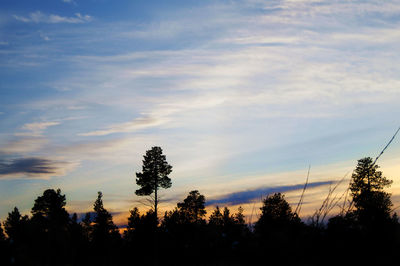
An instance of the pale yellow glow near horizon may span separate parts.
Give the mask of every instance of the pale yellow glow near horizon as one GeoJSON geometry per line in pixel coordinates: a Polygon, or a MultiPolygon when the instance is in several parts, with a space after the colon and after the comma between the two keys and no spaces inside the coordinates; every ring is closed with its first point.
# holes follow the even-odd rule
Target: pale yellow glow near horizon
{"type": "MultiPolygon", "coordinates": [[[[357,163],[353,161],[347,161],[338,163],[311,168],[309,183],[314,182],[330,180],[340,181],[347,172],[347,175],[331,196],[330,199],[336,201],[338,205],[342,206],[345,197],[344,193],[348,186],[351,176],[352,171],[357,163]]],[[[272,176],[277,177],[281,181],[273,183],[281,185],[291,185],[300,184],[305,182],[306,170],[300,170],[288,172],[256,176],[252,176],[245,180],[238,180],[229,185],[235,191],[244,191],[238,190],[247,181],[248,184],[262,184],[262,181],[271,181],[272,176]],[[290,180],[299,180],[295,183],[289,183],[290,180]]],[[[307,188],[303,197],[303,203],[301,209],[300,216],[305,222],[319,209],[329,193],[329,189],[335,187],[335,182],[331,185],[325,185],[317,187],[307,188]]],[[[378,162],[379,168],[387,178],[393,180],[392,186],[384,190],[392,194],[393,209],[400,205],[400,158],[391,157],[378,162]]],[[[221,209],[225,206],[229,208],[232,214],[236,213],[240,205],[243,208],[245,217],[247,223],[254,223],[258,218],[261,213],[260,209],[262,205],[262,199],[268,195],[263,195],[263,197],[248,203],[234,205],[224,204],[218,205],[221,209]]],[[[223,187],[221,184],[208,189],[205,187],[199,190],[200,193],[206,196],[206,200],[221,196],[221,192],[223,187]]],[[[301,195],[302,189],[292,191],[284,192],[285,198],[291,205],[293,210],[295,210],[301,195]]],[[[127,208],[117,215],[114,216],[114,222],[119,225],[126,225],[129,213],[128,209],[134,208],[128,204],[124,204],[127,208]]],[[[165,211],[173,210],[176,206],[176,203],[170,202],[163,202],[160,207],[159,218],[163,217],[165,211]]],[[[328,214],[327,219],[331,216],[339,213],[340,208],[336,206],[328,214]]],[[[150,208],[145,206],[137,205],[141,213],[143,214],[150,208]]],[[[207,219],[214,209],[215,206],[207,206],[207,219]]],[[[121,206],[117,206],[117,201],[109,207],[117,209],[122,210],[121,206]]],[[[183,201],[186,196],[178,201],[183,201]]],[[[350,195],[346,197],[349,199],[350,195]]]]}

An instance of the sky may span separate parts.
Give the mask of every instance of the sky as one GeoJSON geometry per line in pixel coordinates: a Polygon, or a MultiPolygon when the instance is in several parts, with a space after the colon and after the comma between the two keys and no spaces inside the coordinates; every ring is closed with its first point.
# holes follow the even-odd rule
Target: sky
{"type": "MultiPolygon", "coordinates": [[[[67,210],[80,213],[91,211],[98,191],[103,191],[105,207],[112,212],[118,224],[126,223],[127,212],[135,206],[145,209],[142,197],[135,196],[135,172],[141,171],[143,154],[153,146],[160,146],[173,168],[171,189],[161,191],[163,202],[162,211],[171,209],[191,191],[196,189],[206,196],[210,206],[244,206],[247,216],[255,214],[263,196],[282,190],[293,207],[298,201],[310,165],[309,187],[304,197],[303,216],[310,215],[321,205],[330,188],[345,176],[341,189],[345,188],[358,159],[369,156],[376,157],[400,126],[400,1],[297,0],[185,1],[37,0],[2,0],[0,6],[0,221],[16,206],[28,215],[34,200],[48,188],[60,188],[67,198],[67,210]]],[[[395,181],[390,189],[395,206],[400,205],[400,143],[396,138],[378,162],[385,175],[395,181]]]]}

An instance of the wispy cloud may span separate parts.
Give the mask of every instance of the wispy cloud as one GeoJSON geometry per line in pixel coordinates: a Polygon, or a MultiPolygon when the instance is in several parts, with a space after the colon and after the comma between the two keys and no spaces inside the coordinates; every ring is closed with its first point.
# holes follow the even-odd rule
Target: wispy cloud
{"type": "Polygon", "coordinates": [[[166,122],[161,119],[157,118],[147,117],[139,117],[130,122],[123,123],[119,124],[115,124],[108,127],[107,129],[88,132],[79,134],[79,135],[84,136],[102,136],[111,134],[116,133],[120,133],[133,132],[138,130],[156,126],[160,125],[166,122]]]}
{"type": "Polygon", "coordinates": [[[32,157],[30,158],[20,158],[9,160],[0,160],[0,179],[11,178],[26,178],[47,179],[53,176],[61,176],[67,174],[65,173],[76,165],[68,162],[52,160],[44,158],[32,157]]]}
{"type": "Polygon", "coordinates": [[[18,132],[14,134],[17,136],[38,137],[42,136],[43,132],[49,127],[58,125],[61,123],[57,121],[49,121],[47,122],[39,122],[27,123],[22,126],[21,129],[27,131],[25,132],[18,132]]]}
{"type": "Polygon", "coordinates": [[[33,123],[28,123],[23,125],[22,128],[22,129],[26,130],[35,131],[41,131],[46,129],[51,126],[59,125],[61,123],[57,122],[35,122],[33,123]]]}
{"type": "Polygon", "coordinates": [[[77,5],[77,3],[73,0],[62,0],[62,2],[69,4],[77,5]]]}
{"type": "Polygon", "coordinates": [[[84,106],[75,105],[71,105],[73,106],[68,106],[67,109],[72,110],[82,110],[88,108],[84,106]]]}
{"type": "Polygon", "coordinates": [[[41,32],[39,32],[40,37],[44,40],[46,41],[50,41],[50,38],[48,36],[41,32]]]}
{"type": "Polygon", "coordinates": [[[40,150],[47,142],[48,141],[43,138],[35,138],[29,137],[31,138],[23,138],[16,140],[8,142],[6,145],[0,147],[0,154],[24,154],[40,150]]]}
{"type": "Polygon", "coordinates": [[[160,143],[159,137],[153,136],[136,136],[134,137],[130,137],[93,141],[89,141],[75,142],[69,145],[55,146],[48,148],[50,152],[59,156],[70,158],[71,160],[112,162],[114,164],[132,163],[133,158],[137,158],[139,163],[146,149],[155,143],[160,143]]]}
{"type": "MultiPolygon", "coordinates": [[[[311,0],[281,1],[248,0],[244,1],[213,1],[187,9],[179,7],[172,12],[161,12],[149,20],[139,23],[123,19],[96,21],[90,16],[74,15],[54,11],[15,14],[14,19],[28,23],[89,23],[84,27],[48,27],[43,30],[43,40],[46,36],[53,41],[37,43],[38,29],[31,32],[32,42],[12,40],[6,39],[11,49],[2,52],[12,59],[7,66],[21,66],[21,62],[54,64],[63,74],[43,76],[43,83],[55,91],[17,104],[46,118],[51,122],[31,123],[27,120],[17,136],[39,136],[10,142],[0,148],[0,152],[9,156],[59,155],[62,161],[80,160],[82,167],[74,184],[87,191],[100,181],[89,177],[103,175],[102,179],[125,186],[128,181],[120,178],[133,168],[140,169],[142,156],[147,148],[157,144],[162,146],[174,168],[174,189],[181,191],[196,185],[218,204],[218,200],[227,202],[248,201],[258,193],[268,193],[267,186],[290,190],[290,184],[300,184],[305,174],[279,173],[283,171],[297,169],[303,164],[322,165],[329,170],[313,181],[322,182],[350,169],[354,163],[346,164],[346,170],[328,164],[333,161],[348,160],[370,152],[386,126],[398,117],[399,86],[399,19],[400,5],[394,1],[315,1],[311,0]],[[70,120],[58,126],[48,143],[41,137],[45,130],[59,122],[56,118],[60,114],[69,117],[91,117],[84,121],[70,120]],[[94,164],[101,164],[102,170],[95,170],[94,164]],[[231,194],[221,196],[221,190],[231,194]]],[[[2,108],[9,117],[12,112],[2,108]]],[[[25,23],[16,23],[25,28],[25,23]]]]}
{"type": "Polygon", "coordinates": [[[79,13],[75,13],[75,16],[71,17],[64,17],[59,15],[53,14],[45,14],[39,11],[35,11],[37,12],[30,13],[29,16],[25,17],[16,15],[13,16],[16,20],[28,23],[32,22],[35,23],[49,23],[53,24],[56,23],[70,23],[74,24],[79,23],[84,23],[89,22],[93,20],[92,16],[88,15],[83,15],[79,13]]]}

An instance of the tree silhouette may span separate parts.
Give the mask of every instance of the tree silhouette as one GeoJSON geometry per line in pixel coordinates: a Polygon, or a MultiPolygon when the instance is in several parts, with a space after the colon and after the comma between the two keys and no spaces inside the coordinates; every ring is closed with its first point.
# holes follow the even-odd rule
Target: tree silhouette
{"type": "Polygon", "coordinates": [[[155,214],[153,210],[149,210],[145,215],[140,215],[140,213],[137,207],[133,208],[135,209],[130,210],[130,215],[128,218],[128,222],[127,229],[124,233],[125,237],[130,239],[131,240],[144,236],[148,237],[148,235],[155,231],[157,226],[157,220],[155,216],[155,214]]]}
{"type": "Polygon", "coordinates": [[[218,252],[215,254],[223,255],[226,257],[233,257],[238,255],[234,253],[239,247],[239,245],[243,245],[244,238],[248,232],[246,230],[247,228],[244,222],[243,210],[240,206],[237,214],[231,215],[229,209],[225,206],[222,212],[217,205],[213,212],[209,218],[209,223],[210,233],[209,231],[210,238],[209,242],[214,248],[218,252]]]}
{"type": "Polygon", "coordinates": [[[112,215],[104,208],[102,198],[103,194],[99,190],[98,196],[94,204],[95,217],[91,226],[91,238],[94,250],[94,261],[100,264],[107,265],[112,264],[116,258],[114,250],[118,248],[118,242],[120,238],[117,226],[114,223],[112,219],[112,215]]]}
{"type": "Polygon", "coordinates": [[[102,192],[98,192],[98,196],[94,204],[95,217],[93,222],[92,229],[92,240],[97,243],[101,244],[111,240],[115,237],[119,235],[117,226],[113,222],[111,214],[104,208],[102,198],[102,192]]]}
{"type": "Polygon", "coordinates": [[[12,257],[11,256],[8,243],[7,243],[5,235],[0,221],[0,265],[6,265],[10,263],[12,257]]]}
{"type": "Polygon", "coordinates": [[[5,241],[5,237],[4,232],[0,221],[0,242],[1,242],[5,241]]]}
{"type": "MultiPolygon", "coordinates": [[[[152,262],[157,265],[157,260],[160,256],[159,252],[163,250],[163,248],[158,249],[159,242],[158,239],[159,228],[157,227],[158,223],[157,219],[153,210],[151,209],[141,216],[139,209],[136,207],[130,210],[130,215],[128,218],[128,222],[127,227],[125,232],[124,230],[124,240],[127,242],[125,247],[129,255],[133,250],[140,255],[135,258],[135,264],[140,265],[147,265],[152,262]]],[[[126,263],[128,266],[132,262],[132,258],[128,257],[126,259],[126,263]]]]}
{"type": "Polygon", "coordinates": [[[262,213],[260,217],[255,226],[255,228],[261,230],[262,227],[279,227],[286,226],[292,224],[300,223],[301,221],[297,214],[293,212],[289,204],[281,193],[276,193],[268,197],[263,201],[263,206],[259,209],[261,209],[262,213]]]}
{"type": "Polygon", "coordinates": [[[175,230],[174,228],[178,225],[203,224],[207,222],[202,218],[206,215],[205,206],[205,199],[204,195],[202,195],[196,190],[193,191],[189,192],[189,195],[185,198],[183,202],[179,202],[174,210],[166,212],[165,213],[163,221],[163,227],[173,231],[175,230]]]}
{"type": "Polygon", "coordinates": [[[36,219],[45,220],[47,224],[56,225],[66,225],[69,220],[69,213],[65,210],[66,200],[65,195],[62,195],[60,189],[55,190],[53,189],[48,189],[43,192],[43,195],[38,197],[35,201],[34,205],[32,209],[33,218],[36,219]]]}
{"type": "Polygon", "coordinates": [[[135,209],[130,210],[130,215],[128,218],[128,222],[127,229],[124,233],[125,239],[133,244],[137,244],[142,246],[146,242],[149,246],[152,240],[154,239],[150,236],[154,235],[157,228],[157,220],[155,214],[153,210],[149,210],[145,215],[141,215],[137,207],[133,208],[135,209]]]}
{"type": "Polygon", "coordinates": [[[219,206],[216,206],[216,207],[212,214],[210,215],[209,220],[209,225],[216,227],[222,227],[224,221],[223,216],[220,210],[219,206]]]}
{"type": "Polygon", "coordinates": [[[56,264],[70,260],[70,255],[72,246],[68,245],[70,237],[70,220],[68,212],[65,210],[66,202],[66,196],[61,194],[61,190],[48,189],[43,192],[43,195],[37,198],[31,211],[32,213],[32,218],[30,219],[30,223],[32,234],[31,238],[34,243],[34,255],[40,264],[56,264]],[[39,252],[39,248],[44,248],[49,250],[46,254],[39,252]]]}
{"type": "Polygon", "coordinates": [[[224,227],[228,227],[232,226],[235,222],[234,215],[233,217],[230,213],[230,211],[228,207],[224,207],[223,216],[223,221],[224,227]]]}
{"type": "MultiPolygon", "coordinates": [[[[302,222],[281,193],[270,195],[263,200],[260,215],[252,230],[245,223],[245,218],[241,206],[235,214],[227,207],[215,207],[206,223],[206,198],[196,190],[191,191],[173,210],[166,212],[160,226],[155,212],[157,206],[142,215],[137,208],[133,208],[127,221],[127,227],[122,239],[110,213],[104,208],[103,195],[100,191],[93,205],[94,212],[88,212],[80,222],[77,214],[69,215],[66,209],[66,197],[59,190],[47,189],[35,201],[32,210],[32,217],[21,215],[17,207],[12,210],[0,226],[0,265],[133,265],[214,265],[259,265],[259,260],[274,265],[319,265],[321,261],[329,265],[343,264],[345,258],[347,265],[398,265],[397,254],[400,247],[400,225],[392,209],[391,195],[383,190],[393,182],[386,178],[370,158],[364,158],[359,160],[351,179],[349,190],[353,199],[353,208],[329,219],[328,224],[318,227],[302,222]]],[[[137,174],[138,184],[142,184],[139,194],[154,193],[158,203],[157,189],[172,185],[168,176],[172,168],[167,164],[161,150],[154,146],[159,155],[153,157],[152,150],[148,151],[143,162],[143,172],[137,174]],[[159,169],[165,170],[162,174],[159,169]]]]}
{"type": "MultiPolygon", "coordinates": [[[[84,262],[84,258],[85,258],[87,253],[88,253],[89,242],[87,237],[84,231],[82,224],[78,222],[78,216],[75,212],[73,214],[70,221],[70,240],[68,244],[71,246],[71,252],[69,256],[72,262],[77,261],[82,261],[83,264],[84,262]]],[[[86,263],[88,261],[85,261],[85,265],[86,263]]]]}
{"type": "Polygon", "coordinates": [[[165,212],[161,227],[164,233],[164,241],[167,241],[167,249],[163,254],[169,254],[183,261],[191,260],[195,258],[200,261],[202,254],[205,254],[207,234],[206,227],[206,221],[204,217],[206,213],[205,208],[205,197],[196,190],[192,190],[182,202],[177,203],[177,207],[173,211],[165,212]]]}
{"type": "Polygon", "coordinates": [[[85,239],[89,241],[91,237],[92,230],[92,226],[91,225],[92,221],[90,212],[87,212],[82,220],[80,224],[81,224],[84,236],[85,239]]]}
{"type": "Polygon", "coordinates": [[[31,247],[33,243],[37,244],[38,241],[32,236],[37,236],[37,230],[31,226],[31,222],[26,214],[24,217],[20,213],[17,207],[13,207],[15,208],[8,214],[8,216],[4,222],[4,228],[6,233],[7,233],[10,250],[8,256],[10,256],[10,260],[20,265],[27,264],[31,261],[37,260],[37,256],[35,256],[35,246],[31,247]]]}
{"type": "Polygon", "coordinates": [[[368,157],[359,160],[355,170],[352,175],[350,186],[351,193],[353,198],[354,205],[356,209],[355,213],[358,220],[362,225],[367,227],[381,225],[383,221],[391,221],[391,211],[392,203],[390,198],[390,194],[383,191],[384,187],[389,187],[392,183],[392,181],[383,176],[382,172],[377,170],[379,166],[373,163],[372,158],[368,157]]]}
{"type": "Polygon", "coordinates": [[[135,194],[139,196],[151,196],[154,192],[154,197],[152,197],[152,203],[156,217],[158,217],[158,202],[159,204],[158,190],[161,188],[167,189],[172,186],[171,180],[168,176],[172,171],[172,166],[167,163],[165,155],[162,154],[162,149],[156,146],[147,151],[143,161],[142,172],[136,172],[136,184],[141,187],[137,191],[136,189],[135,194]]]}
{"type": "Polygon", "coordinates": [[[21,215],[17,207],[14,207],[13,211],[9,213],[7,219],[3,222],[5,230],[10,240],[11,238],[13,242],[14,241],[19,242],[23,237],[26,230],[27,222],[28,224],[28,216],[21,216],[21,215]]]}
{"type": "Polygon", "coordinates": [[[130,210],[130,215],[128,218],[128,222],[127,231],[125,231],[125,236],[128,232],[133,231],[137,231],[137,230],[139,226],[141,217],[140,218],[140,213],[137,207],[134,207],[134,209],[130,210]]]}
{"type": "Polygon", "coordinates": [[[270,259],[276,263],[279,261],[284,264],[285,260],[289,260],[292,258],[283,255],[286,253],[294,253],[297,249],[293,247],[289,248],[290,247],[289,243],[293,245],[297,242],[298,233],[301,225],[302,225],[300,218],[292,210],[289,204],[281,193],[276,193],[269,196],[263,201],[263,206],[260,208],[262,213],[255,225],[255,233],[259,240],[260,246],[270,252],[270,259]]]}
{"type": "Polygon", "coordinates": [[[244,210],[240,205],[238,208],[238,212],[234,215],[235,223],[242,226],[245,226],[245,218],[244,213],[243,215],[244,210]]]}
{"type": "Polygon", "coordinates": [[[190,194],[184,199],[184,201],[177,204],[179,211],[183,216],[188,223],[195,223],[202,222],[203,217],[206,215],[205,204],[205,199],[204,195],[201,195],[198,190],[194,190],[188,193],[190,194]]]}
{"type": "Polygon", "coordinates": [[[373,254],[382,254],[382,256],[370,256],[366,254],[362,256],[352,256],[348,263],[354,264],[383,265],[389,265],[388,260],[394,260],[396,252],[396,235],[398,235],[399,229],[396,215],[391,216],[391,209],[392,203],[390,198],[390,194],[385,192],[384,188],[389,187],[392,181],[383,176],[382,172],[378,170],[379,166],[374,163],[371,157],[366,157],[359,160],[355,169],[352,175],[349,187],[353,201],[351,206],[355,208],[330,218],[326,231],[328,239],[329,249],[336,245],[342,246],[344,250],[351,249],[354,254],[364,254],[366,249],[373,247],[373,254]]]}

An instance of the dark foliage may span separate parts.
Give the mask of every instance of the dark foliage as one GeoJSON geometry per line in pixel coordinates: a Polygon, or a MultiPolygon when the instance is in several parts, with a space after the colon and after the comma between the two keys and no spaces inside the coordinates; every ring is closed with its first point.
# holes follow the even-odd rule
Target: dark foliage
{"type": "Polygon", "coordinates": [[[284,237],[283,234],[291,233],[291,230],[298,227],[302,223],[300,219],[297,214],[293,212],[289,204],[281,193],[276,193],[269,196],[263,201],[263,205],[261,208],[262,213],[259,219],[255,225],[255,233],[261,237],[273,237],[281,239],[284,237]]]}
{"type": "Polygon", "coordinates": [[[227,257],[237,260],[242,258],[238,255],[245,251],[246,241],[249,238],[250,232],[245,224],[243,213],[243,209],[239,206],[238,213],[231,215],[230,210],[225,206],[222,213],[220,209],[217,205],[215,209],[209,218],[208,229],[208,240],[210,247],[210,254],[222,261],[227,257]]]}
{"type": "Polygon", "coordinates": [[[111,214],[104,208],[102,198],[102,192],[98,192],[98,197],[95,202],[94,205],[95,217],[93,221],[91,233],[91,239],[95,242],[101,243],[110,241],[114,238],[119,235],[117,226],[113,222],[111,214]]]}
{"type": "Polygon", "coordinates": [[[390,186],[392,181],[383,176],[382,172],[377,170],[379,166],[373,163],[372,158],[367,157],[359,160],[351,178],[350,189],[354,205],[354,209],[344,214],[333,217],[329,220],[327,230],[327,235],[330,244],[341,244],[343,248],[351,249],[356,253],[362,254],[369,247],[374,247],[374,253],[380,256],[364,256],[352,257],[349,261],[353,263],[374,264],[389,264],[394,260],[395,248],[398,244],[399,223],[396,214],[392,214],[392,204],[389,193],[385,192],[383,189],[390,186]]]}
{"type": "Polygon", "coordinates": [[[0,242],[4,242],[6,238],[5,237],[2,226],[1,225],[1,221],[0,223],[0,242]]]}
{"type": "Polygon", "coordinates": [[[9,238],[11,240],[14,242],[18,242],[22,241],[27,228],[28,216],[21,216],[21,215],[17,207],[15,207],[13,211],[9,213],[7,218],[4,223],[4,225],[5,231],[9,238]]]}
{"type": "Polygon", "coordinates": [[[156,146],[149,150],[145,153],[142,168],[142,172],[136,173],[136,184],[141,187],[134,193],[139,196],[148,196],[154,193],[153,204],[155,214],[157,218],[158,211],[157,209],[159,200],[158,195],[158,190],[161,188],[170,188],[172,184],[171,180],[168,176],[172,171],[172,166],[167,163],[165,155],[162,154],[162,149],[156,146]]]}
{"type": "Polygon", "coordinates": [[[263,201],[260,217],[253,226],[246,225],[241,206],[235,214],[227,207],[219,208],[217,205],[206,220],[206,198],[198,191],[193,189],[172,211],[166,211],[160,225],[154,209],[142,214],[137,207],[131,209],[122,239],[109,211],[103,205],[103,196],[100,191],[93,207],[94,212],[86,213],[80,222],[77,214],[69,215],[66,209],[66,199],[60,190],[47,189],[36,199],[32,211],[32,216],[22,215],[16,207],[9,213],[0,230],[0,265],[174,265],[397,265],[397,252],[400,247],[400,226],[396,215],[392,213],[390,195],[383,190],[392,182],[384,177],[369,157],[358,161],[357,167],[353,174],[350,189],[354,203],[354,208],[330,218],[326,225],[318,226],[303,223],[282,194],[278,193],[267,196],[263,201]]]}
{"type": "Polygon", "coordinates": [[[261,208],[262,213],[255,225],[255,236],[261,249],[267,249],[271,251],[271,261],[280,262],[293,263],[291,260],[298,255],[298,250],[301,240],[300,233],[304,224],[302,222],[295,212],[293,212],[289,204],[281,193],[276,193],[269,196],[263,201],[263,205],[261,208]],[[289,252],[293,255],[293,257],[285,255],[289,252]]]}
{"type": "Polygon", "coordinates": [[[7,245],[6,238],[5,234],[0,222],[0,265],[6,265],[9,261],[10,257],[9,250],[9,246],[7,245]]]}
{"type": "Polygon", "coordinates": [[[172,211],[166,212],[161,226],[163,233],[162,242],[168,247],[164,252],[172,254],[177,258],[179,258],[184,261],[192,259],[198,261],[202,260],[202,255],[205,254],[206,248],[206,221],[204,217],[206,213],[205,208],[205,197],[196,190],[190,192],[188,196],[182,202],[178,203],[176,208],[172,211]]]}
{"type": "Polygon", "coordinates": [[[389,193],[384,192],[383,189],[390,186],[392,182],[382,175],[382,172],[377,170],[379,166],[373,163],[372,158],[368,157],[359,160],[357,166],[352,175],[352,180],[350,184],[350,189],[352,194],[355,207],[355,215],[360,225],[366,227],[366,229],[371,229],[374,227],[381,226],[383,223],[391,221],[391,210],[392,204],[389,193]]]}
{"type": "Polygon", "coordinates": [[[32,234],[32,240],[35,245],[34,253],[32,255],[35,259],[41,263],[56,264],[59,260],[68,261],[72,252],[71,247],[68,243],[70,242],[69,233],[69,224],[70,220],[68,212],[65,210],[66,200],[65,195],[62,195],[60,190],[47,189],[43,193],[43,195],[37,198],[32,209],[32,217],[30,221],[30,225],[33,229],[32,234]],[[48,251],[46,256],[40,256],[40,249],[44,249],[48,251]]]}
{"type": "Polygon", "coordinates": [[[119,244],[120,236],[117,226],[113,222],[111,214],[104,208],[102,198],[102,192],[98,192],[98,196],[94,204],[95,217],[91,225],[90,232],[89,236],[92,243],[93,260],[102,265],[110,265],[119,258],[115,255],[115,251],[119,244]]]}
{"type": "MultiPolygon", "coordinates": [[[[128,224],[127,229],[124,233],[125,246],[124,247],[124,253],[131,254],[133,250],[137,254],[141,254],[135,260],[138,265],[150,265],[155,264],[158,259],[159,255],[158,248],[159,250],[158,231],[158,221],[153,210],[149,210],[146,214],[141,215],[139,211],[136,207],[132,210],[130,210],[130,215],[128,218],[128,224]]],[[[126,257],[126,261],[130,261],[130,257],[126,257]]]]}
{"type": "Polygon", "coordinates": [[[201,223],[205,221],[203,219],[206,213],[205,208],[205,199],[204,195],[202,195],[196,190],[193,191],[189,192],[189,195],[185,198],[183,202],[178,203],[177,206],[179,211],[182,215],[185,220],[186,223],[201,223]]]}

